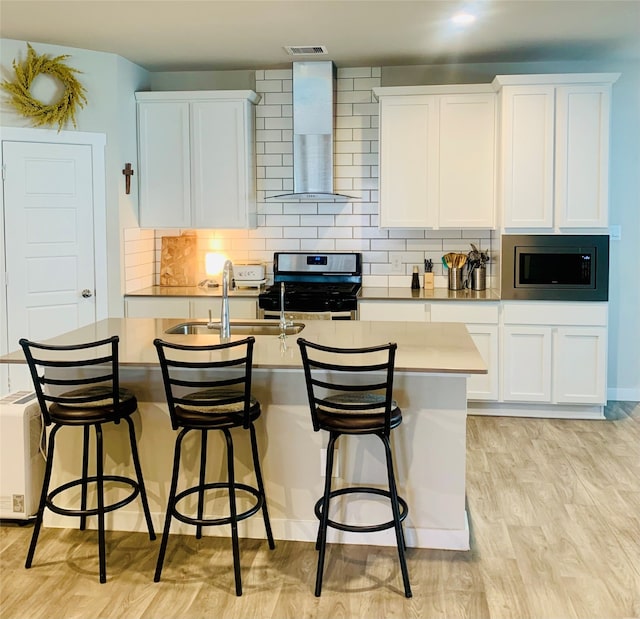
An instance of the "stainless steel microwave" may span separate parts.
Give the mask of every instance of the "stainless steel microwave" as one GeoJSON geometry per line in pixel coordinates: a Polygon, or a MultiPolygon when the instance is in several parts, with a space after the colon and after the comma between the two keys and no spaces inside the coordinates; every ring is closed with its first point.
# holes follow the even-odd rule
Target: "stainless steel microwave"
{"type": "Polygon", "coordinates": [[[609,235],[561,235],[503,235],[501,257],[501,298],[511,300],[556,300],[579,301],[608,301],[609,265],[609,235]]]}

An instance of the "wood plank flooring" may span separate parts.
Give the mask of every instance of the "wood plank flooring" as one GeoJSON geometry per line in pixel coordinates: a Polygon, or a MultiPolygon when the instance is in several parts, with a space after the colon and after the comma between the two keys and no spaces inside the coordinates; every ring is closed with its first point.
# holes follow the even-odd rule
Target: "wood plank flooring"
{"type": "Polygon", "coordinates": [[[210,537],[199,540],[187,535],[171,539],[161,583],[152,582],[159,541],[151,543],[144,534],[108,532],[107,584],[98,584],[96,531],[45,529],[41,536],[32,570],[23,567],[32,527],[5,523],[0,528],[0,615],[1,619],[76,618],[82,619],[309,618],[486,618],[549,619],[580,618],[627,619],[640,617],[640,404],[619,402],[609,404],[606,421],[586,421],[485,417],[468,418],[467,498],[473,549],[468,552],[409,549],[408,558],[414,598],[404,599],[395,549],[365,546],[329,546],[322,597],[313,597],[316,559],[313,543],[279,542],[272,552],[262,540],[241,540],[244,595],[238,599],[234,593],[230,540],[210,537]]]}

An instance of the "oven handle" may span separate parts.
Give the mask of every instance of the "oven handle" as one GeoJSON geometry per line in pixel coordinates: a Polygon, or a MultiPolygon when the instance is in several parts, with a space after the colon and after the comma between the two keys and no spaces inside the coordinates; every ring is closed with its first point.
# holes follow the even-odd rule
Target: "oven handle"
{"type": "MultiPolygon", "coordinates": [[[[353,311],[334,312],[328,311],[310,312],[290,311],[285,310],[286,319],[291,321],[302,320],[356,320],[357,312],[353,311]]],[[[263,319],[280,319],[280,311],[275,311],[265,310],[259,307],[258,314],[258,318],[263,319]]]]}

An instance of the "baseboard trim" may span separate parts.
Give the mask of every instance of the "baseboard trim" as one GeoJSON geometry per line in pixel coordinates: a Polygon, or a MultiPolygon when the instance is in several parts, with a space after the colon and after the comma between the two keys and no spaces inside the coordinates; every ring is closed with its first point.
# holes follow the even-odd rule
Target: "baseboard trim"
{"type": "MultiPolygon", "coordinates": [[[[470,549],[470,539],[467,515],[465,511],[465,529],[457,530],[429,528],[416,528],[408,525],[404,527],[407,547],[465,551],[470,549]]],[[[272,532],[276,540],[315,542],[317,533],[318,520],[295,520],[271,519],[272,532]]],[[[364,544],[372,546],[396,546],[394,529],[373,533],[359,534],[330,529],[327,538],[330,543],[353,544],[364,544]]],[[[146,533],[146,523],[139,513],[121,510],[107,514],[105,523],[107,530],[146,533]]],[[[240,522],[238,528],[240,537],[254,539],[266,539],[264,523],[260,515],[256,514],[253,518],[240,522]]],[[[46,510],[43,526],[54,528],[68,528],[77,526],[78,519],[61,516],[46,510]]],[[[171,534],[195,535],[195,527],[173,519],[171,530],[171,534]]],[[[217,526],[203,528],[203,536],[230,537],[230,531],[228,526],[217,526]]],[[[152,518],[157,537],[160,538],[164,522],[164,514],[154,513],[152,518]]],[[[96,530],[97,525],[95,517],[88,519],[87,528],[96,530]]]]}
{"type": "Polygon", "coordinates": [[[640,386],[635,388],[609,388],[607,391],[607,397],[609,401],[615,401],[640,402],[640,386]]]}
{"type": "Polygon", "coordinates": [[[537,403],[524,404],[491,402],[469,402],[468,409],[468,415],[505,416],[539,418],[600,420],[605,419],[603,406],[593,405],[560,405],[537,403]]]}

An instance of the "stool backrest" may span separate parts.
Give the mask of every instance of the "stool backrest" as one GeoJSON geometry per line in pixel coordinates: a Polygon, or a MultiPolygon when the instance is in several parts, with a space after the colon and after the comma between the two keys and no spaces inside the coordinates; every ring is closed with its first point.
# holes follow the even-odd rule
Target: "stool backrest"
{"type": "Polygon", "coordinates": [[[349,348],[329,347],[298,338],[302,359],[313,426],[315,432],[320,429],[318,418],[318,408],[322,408],[323,414],[331,416],[356,415],[363,418],[384,412],[384,433],[387,437],[390,432],[391,413],[393,404],[393,377],[397,344],[393,343],[365,348],[349,348]],[[365,394],[380,394],[380,398],[366,398],[365,394]],[[340,394],[352,394],[356,397],[335,398],[340,394]]]}
{"type": "Polygon", "coordinates": [[[156,337],[154,341],[161,367],[167,401],[173,429],[177,429],[179,424],[176,414],[176,405],[194,406],[194,398],[183,398],[188,392],[221,388],[230,388],[235,394],[228,397],[211,399],[200,398],[196,401],[200,407],[229,407],[240,403],[244,406],[238,414],[242,416],[242,425],[247,429],[250,424],[251,391],[253,348],[255,341],[253,335],[242,340],[220,344],[202,345],[183,345],[164,341],[156,337]]]}
{"type": "Polygon", "coordinates": [[[46,426],[51,424],[51,420],[48,410],[49,403],[77,406],[96,406],[102,402],[111,407],[116,415],[119,408],[118,335],[102,340],[72,345],[52,345],[34,342],[23,338],[19,340],[27,361],[37,397],[46,426]],[[55,395],[65,393],[72,387],[86,388],[82,396],[55,395]],[[109,392],[105,395],[105,389],[93,391],[88,387],[100,385],[104,387],[106,383],[111,383],[109,392]],[[43,373],[39,373],[38,367],[45,369],[43,373]],[[49,389],[47,385],[54,387],[49,389]]]}

